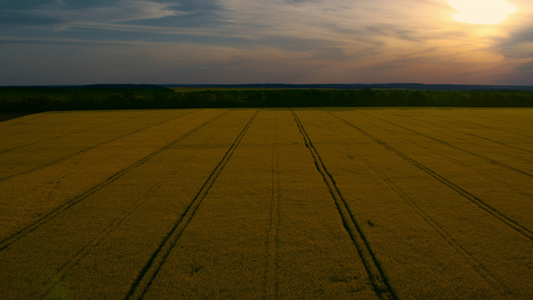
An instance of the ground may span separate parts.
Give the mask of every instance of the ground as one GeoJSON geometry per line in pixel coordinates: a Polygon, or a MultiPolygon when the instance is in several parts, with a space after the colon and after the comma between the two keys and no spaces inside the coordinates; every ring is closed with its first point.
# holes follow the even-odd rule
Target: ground
{"type": "Polygon", "coordinates": [[[530,298],[533,291],[533,109],[405,108],[319,108],[315,109],[216,109],[49,112],[24,116],[0,123],[0,295],[2,299],[48,298],[53,299],[269,298],[392,299],[474,299],[530,298]]]}

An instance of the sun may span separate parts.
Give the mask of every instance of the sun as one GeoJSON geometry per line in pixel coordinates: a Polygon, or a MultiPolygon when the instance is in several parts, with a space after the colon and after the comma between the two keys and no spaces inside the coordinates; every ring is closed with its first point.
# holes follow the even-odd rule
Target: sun
{"type": "Polygon", "coordinates": [[[508,16],[516,11],[517,7],[506,0],[447,0],[448,4],[455,9],[458,13],[453,13],[452,17],[455,21],[473,24],[488,24],[492,25],[500,23],[507,19],[508,16]]]}

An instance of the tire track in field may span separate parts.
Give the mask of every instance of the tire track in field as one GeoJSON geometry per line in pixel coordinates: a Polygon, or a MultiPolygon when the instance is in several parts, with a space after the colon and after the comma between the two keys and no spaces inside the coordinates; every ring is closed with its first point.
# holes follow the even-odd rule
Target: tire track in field
{"type": "Polygon", "coordinates": [[[381,121],[401,128],[407,130],[416,134],[433,140],[460,151],[464,152],[482,159],[491,163],[492,164],[505,168],[512,171],[520,173],[529,177],[533,178],[533,174],[524,171],[508,165],[492,159],[476,153],[469,150],[464,149],[439,139],[419,132],[414,130],[392,122],[387,120],[386,120],[358,111],[358,113],[381,121]]]}
{"type": "MultiPolygon", "coordinates": [[[[520,147],[501,142],[490,138],[485,137],[475,134],[460,130],[456,129],[449,128],[442,125],[436,124],[425,120],[417,119],[417,121],[421,122],[438,127],[448,130],[452,130],[460,133],[480,139],[481,139],[494,143],[507,147],[508,147],[526,152],[533,153],[533,150],[527,149],[520,147]]],[[[406,129],[406,128],[390,121],[376,117],[373,116],[365,113],[361,113],[363,114],[371,117],[380,119],[382,121],[387,122],[393,125],[402,127],[402,128],[406,129]]]]}
{"type": "MultiPolygon", "coordinates": [[[[179,172],[203,150],[208,146],[208,144],[217,136],[215,134],[207,140],[194,152],[182,161],[180,165],[155,184],[138,199],[121,215],[117,218],[92,240],[81,248],[73,257],[59,268],[56,273],[49,277],[42,285],[47,289],[41,298],[46,298],[54,289],[61,282],[67,277],[69,272],[73,269],[97,246],[129,217],[141,204],[149,199],[158,190],[179,172]]],[[[35,297],[37,293],[35,293],[29,297],[35,297]]]]}
{"type": "Polygon", "coordinates": [[[93,126],[79,130],[67,133],[60,135],[47,138],[36,141],[26,144],[17,146],[12,148],[6,149],[0,151],[0,154],[2,154],[16,150],[33,145],[44,142],[60,138],[71,135],[78,134],[78,133],[90,130],[97,128],[109,126],[115,124],[122,122],[127,121],[127,118],[126,120],[122,120],[116,121],[110,123],[93,126]]]}
{"type": "Polygon", "coordinates": [[[265,284],[265,298],[269,298],[276,299],[279,291],[279,283],[278,272],[279,266],[278,255],[280,216],[280,202],[281,198],[280,189],[281,183],[279,173],[280,168],[279,161],[278,131],[277,122],[277,114],[274,119],[273,130],[272,163],[271,167],[272,177],[272,190],[270,206],[269,227],[267,234],[266,247],[266,265],[264,278],[265,284]]]}
{"type": "MultiPolygon", "coordinates": [[[[30,115],[34,118],[33,119],[29,121],[31,122],[45,118],[46,116],[50,116],[51,111],[46,111],[48,112],[43,112],[31,114],[26,116],[30,116],[30,115]]],[[[45,129],[48,130],[48,129],[64,125],[63,123],[56,123],[54,124],[39,128],[41,130],[45,129]]],[[[17,132],[15,133],[17,134],[24,134],[29,133],[36,130],[33,128],[25,128],[27,129],[17,132]]],[[[18,120],[19,122],[10,125],[8,126],[27,125],[34,126],[32,125],[24,122],[24,120],[18,120]]],[[[103,116],[101,115],[99,116],[93,116],[89,119],[87,120],[93,120],[98,119],[103,116]]]]}
{"type": "MultiPolygon", "coordinates": [[[[507,134],[511,134],[518,135],[528,138],[533,138],[533,136],[529,135],[525,135],[515,131],[511,131],[505,130],[502,129],[497,127],[493,127],[470,121],[464,119],[465,116],[460,117],[460,118],[455,120],[456,122],[460,122],[472,125],[479,127],[490,129],[494,131],[498,131],[503,132],[507,134]]],[[[406,117],[406,115],[398,113],[391,112],[391,114],[404,118],[406,117]]],[[[446,116],[437,116],[440,118],[446,118],[446,116]]],[[[423,122],[425,122],[421,119],[416,119],[423,122]]],[[[512,139],[518,139],[514,137],[513,137],[512,139]]],[[[465,117],[469,117],[468,115],[465,117]]],[[[494,120],[496,119],[492,119],[490,120],[494,120]]],[[[446,127],[440,126],[444,128],[446,127]]],[[[485,119],[487,118],[486,116],[485,119]]]]}
{"type": "MultiPolygon", "coordinates": [[[[526,126],[525,127],[533,128],[533,125],[530,124],[531,121],[532,120],[527,118],[514,115],[512,117],[513,120],[516,120],[520,122],[515,122],[511,121],[508,119],[494,119],[499,121],[502,122],[520,126],[522,127],[526,126]]],[[[499,115],[497,116],[502,116],[500,115],[499,115]]],[[[509,117],[509,115],[506,116],[509,117]]]]}
{"type": "Polygon", "coordinates": [[[508,190],[518,194],[533,201],[533,194],[523,191],[516,187],[512,185],[502,181],[499,179],[486,173],[484,173],[476,169],[472,169],[471,167],[464,163],[451,157],[442,154],[426,147],[422,145],[416,144],[421,148],[425,149],[430,152],[444,158],[445,159],[470,170],[471,171],[476,173],[480,176],[487,178],[492,181],[502,186],[508,190]]]}
{"type": "Polygon", "coordinates": [[[375,174],[401,199],[408,205],[410,209],[416,213],[420,217],[448,244],[461,256],[462,256],[470,267],[477,273],[491,286],[503,294],[507,288],[502,283],[477,260],[455,239],[429,215],[421,208],[417,205],[415,201],[404,192],[380,170],[372,165],[369,161],[358,153],[352,150],[347,144],[345,140],[341,138],[328,126],[324,123],[332,133],[332,134],[337,135],[337,139],[340,140],[346,150],[352,155],[362,162],[375,174]]]}
{"type": "MultiPolygon", "coordinates": [[[[511,124],[521,126],[532,127],[531,125],[523,123],[519,123],[515,122],[509,120],[509,116],[510,117],[514,120],[520,119],[524,121],[531,121],[526,118],[514,115],[510,116],[504,112],[510,108],[501,107],[499,108],[500,112],[498,113],[492,113],[492,116],[487,116],[487,114],[480,115],[486,120],[488,120],[492,122],[496,121],[498,122],[511,124]],[[505,114],[506,119],[497,118],[500,117],[505,114]]],[[[527,109],[531,109],[529,108],[525,108],[521,107],[523,108],[514,108],[514,110],[518,109],[522,110],[527,109]]],[[[479,107],[475,109],[479,110],[483,109],[479,107]]],[[[492,111],[488,109],[489,113],[492,111]]],[[[469,117],[467,113],[466,117],[469,117]]]]}
{"type": "Polygon", "coordinates": [[[370,134],[364,130],[348,121],[330,112],[328,113],[369,138],[373,140],[380,145],[429,175],[473,203],[486,212],[524,236],[533,241],[533,232],[516,221],[510,218],[474,195],[465,190],[456,184],[450,181],[429,168],[425,166],[403,153],[392,147],[386,143],[370,134]]]}
{"type": "MultiPolygon", "coordinates": [[[[528,138],[533,138],[533,136],[529,135],[522,134],[514,131],[509,131],[501,129],[496,127],[492,127],[485,125],[462,119],[456,119],[457,125],[460,125],[459,122],[472,125],[483,128],[489,129],[493,131],[498,131],[503,132],[507,134],[512,134],[517,135],[528,138]]],[[[390,113],[392,114],[399,117],[404,118],[407,116],[397,113],[390,113]]],[[[514,140],[522,141],[520,139],[520,138],[515,137],[505,136],[514,140]]],[[[442,125],[435,124],[431,124],[433,125],[448,129],[450,129],[442,125]]],[[[416,120],[419,121],[428,123],[427,122],[427,121],[417,118],[416,120]]],[[[444,116],[440,116],[441,119],[444,116]]],[[[458,129],[453,129],[456,130],[458,129]]]]}
{"type": "MultiPolygon", "coordinates": [[[[533,138],[533,136],[529,135],[527,135],[517,132],[513,131],[509,131],[505,130],[495,127],[493,127],[477,123],[474,122],[461,119],[461,122],[473,125],[484,128],[490,129],[494,131],[499,131],[503,132],[507,134],[512,134],[517,135],[528,138],[533,138]]],[[[517,138],[512,138],[515,139],[517,138]]]]}
{"type": "Polygon", "coordinates": [[[0,182],[16,177],[31,173],[50,166],[68,159],[72,157],[89,151],[93,149],[120,139],[137,133],[153,127],[155,127],[167,122],[177,119],[197,111],[191,111],[186,113],[160,122],[146,127],[141,128],[123,135],[110,139],[100,143],[78,151],[40,166],[35,167],[31,169],[14,174],[1,178],[0,177],[0,182]]]}
{"type": "Polygon", "coordinates": [[[225,111],[186,133],[158,150],[153,152],[131,165],[121,170],[110,177],[77,196],[67,201],[28,225],[6,238],[0,241],[0,251],[4,250],[14,243],[37,229],[44,224],[53,219],[60,214],[64,212],[115,181],[126,174],[144,164],[161,153],[171,148],[178,143],[203,127],[227,113],[230,111],[225,111]]]}
{"type": "Polygon", "coordinates": [[[384,270],[379,262],[363,232],[359,223],[358,223],[337,186],[334,179],[327,169],[305,130],[296,113],[291,108],[291,112],[308,149],[312,154],[317,170],[322,176],[336,205],[346,230],[350,236],[357,250],[368,275],[372,286],[376,294],[383,299],[396,299],[398,298],[389,282],[384,270]]]}
{"type": "Polygon", "coordinates": [[[152,254],[148,261],[141,270],[133,284],[124,299],[142,299],[148,290],[170,253],[177,243],[182,234],[196,213],[203,200],[207,195],[216,180],[232,156],[238,146],[260,111],[258,109],[247,123],[228,150],[215,168],[177,221],[161,242],[156,250],[152,254]]]}
{"type": "MultiPolygon", "coordinates": [[[[518,189],[518,188],[514,186],[504,182],[488,174],[479,171],[475,169],[471,169],[469,166],[462,162],[446,155],[434,151],[422,145],[416,144],[421,148],[425,149],[450,161],[469,169],[474,172],[493,181],[511,191],[521,195],[528,199],[533,200],[533,195],[527,192],[522,191],[518,189]]],[[[386,120],[378,119],[380,120],[391,123],[391,124],[402,128],[407,130],[411,130],[410,129],[394,123],[390,122],[386,120]]],[[[446,129],[446,127],[438,126],[446,129]]],[[[371,117],[371,115],[367,115],[371,117]]]]}

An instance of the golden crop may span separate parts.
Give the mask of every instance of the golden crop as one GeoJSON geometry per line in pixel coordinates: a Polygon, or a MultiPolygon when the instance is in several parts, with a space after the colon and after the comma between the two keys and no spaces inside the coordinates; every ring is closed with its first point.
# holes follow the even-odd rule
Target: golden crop
{"type": "Polygon", "coordinates": [[[533,286],[533,109],[342,108],[306,109],[227,109],[48,112],[0,122],[0,299],[50,298],[97,299],[219,299],[223,298],[340,299],[479,299],[532,298],[533,286]]]}

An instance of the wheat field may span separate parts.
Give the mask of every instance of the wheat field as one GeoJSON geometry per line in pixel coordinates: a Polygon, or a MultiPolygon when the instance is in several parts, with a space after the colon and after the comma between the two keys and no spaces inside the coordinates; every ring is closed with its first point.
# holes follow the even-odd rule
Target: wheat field
{"type": "Polygon", "coordinates": [[[0,122],[0,299],[14,299],[346,299],[533,299],[533,109],[459,108],[310,108],[306,109],[200,109],[45,112],[0,122]]]}

